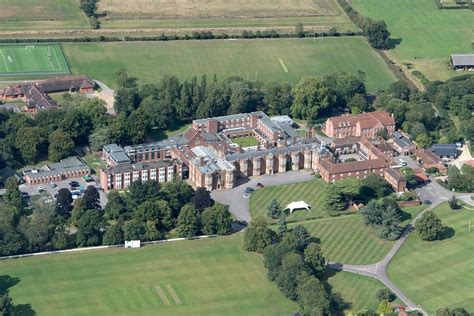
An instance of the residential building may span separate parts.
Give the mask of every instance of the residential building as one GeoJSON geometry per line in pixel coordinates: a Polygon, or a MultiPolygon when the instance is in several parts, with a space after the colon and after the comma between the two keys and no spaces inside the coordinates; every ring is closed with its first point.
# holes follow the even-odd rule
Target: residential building
{"type": "Polygon", "coordinates": [[[407,137],[402,133],[398,131],[395,131],[391,140],[393,146],[397,151],[400,155],[407,156],[411,156],[415,154],[415,150],[417,149],[416,145],[407,137]]]}
{"type": "Polygon", "coordinates": [[[442,173],[446,173],[447,172],[447,168],[446,168],[441,160],[436,154],[431,151],[427,149],[419,149],[415,151],[415,154],[419,163],[425,170],[427,169],[434,168],[438,169],[438,171],[442,173]]]}
{"type": "Polygon", "coordinates": [[[428,149],[442,159],[454,159],[458,157],[458,149],[456,145],[457,144],[434,144],[428,149]]]}
{"type": "Polygon", "coordinates": [[[325,123],[323,130],[328,137],[341,138],[353,136],[363,136],[369,138],[375,138],[379,132],[386,129],[390,136],[395,130],[395,121],[392,115],[386,112],[369,112],[355,115],[343,115],[329,118],[325,123]]]}

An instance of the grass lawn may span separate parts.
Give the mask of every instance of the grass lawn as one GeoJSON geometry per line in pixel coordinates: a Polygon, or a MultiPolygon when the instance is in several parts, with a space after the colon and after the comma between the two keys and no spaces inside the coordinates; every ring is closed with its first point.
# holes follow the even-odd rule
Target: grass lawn
{"type": "Polygon", "coordinates": [[[233,41],[225,40],[188,41],[119,43],[99,43],[65,44],[64,48],[74,73],[84,74],[105,82],[111,86],[115,85],[114,72],[117,68],[124,67],[128,69],[131,75],[138,77],[141,83],[155,83],[160,78],[166,75],[174,75],[181,79],[204,75],[211,77],[215,74],[221,79],[231,76],[239,76],[253,80],[286,82],[295,84],[305,75],[321,76],[340,71],[355,73],[360,70],[366,73],[368,91],[374,91],[388,87],[395,79],[380,57],[370,47],[363,37],[345,37],[343,38],[306,39],[242,40],[233,41]],[[287,73],[282,65],[280,59],[284,63],[287,73]]]}
{"type": "Polygon", "coordinates": [[[333,26],[342,31],[358,29],[350,21],[338,5],[335,0],[300,0],[295,2],[284,0],[218,0],[204,1],[182,0],[178,2],[168,2],[164,4],[161,2],[145,0],[130,0],[119,2],[115,0],[102,0],[98,3],[99,11],[108,13],[102,20],[102,28],[122,29],[127,28],[165,28],[169,29],[216,28],[269,27],[289,27],[293,28],[296,23],[300,22],[309,27],[313,27],[318,30],[328,29],[333,26]]]}
{"type": "Polygon", "coordinates": [[[74,315],[246,315],[287,315],[299,309],[296,304],[284,298],[275,284],[267,279],[261,256],[242,250],[242,233],[231,236],[212,239],[180,242],[150,246],[135,250],[117,249],[90,251],[83,253],[73,253],[0,261],[1,275],[17,279],[20,282],[9,289],[15,304],[31,304],[32,309],[39,315],[62,315],[74,313],[74,315]]]}
{"type": "Polygon", "coordinates": [[[0,31],[14,31],[46,29],[86,29],[90,27],[86,17],[80,8],[79,0],[0,0],[0,31]]]}
{"type": "Polygon", "coordinates": [[[253,137],[241,137],[233,139],[232,140],[233,142],[241,146],[242,147],[247,147],[256,146],[258,145],[258,141],[253,137]]]}
{"type": "Polygon", "coordinates": [[[456,10],[441,10],[437,8],[434,0],[353,0],[352,4],[357,11],[366,16],[386,22],[393,39],[401,39],[401,43],[389,52],[401,63],[411,63],[430,80],[443,80],[462,73],[447,70],[447,64],[451,53],[472,53],[472,11],[468,9],[456,10]]]}
{"type": "Polygon", "coordinates": [[[332,287],[332,293],[340,293],[345,302],[351,306],[346,311],[356,312],[365,309],[377,310],[378,304],[376,297],[376,292],[380,289],[386,287],[380,282],[372,278],[351,273],[329,269],[326,274],[325,278],[332,287]]]}
{"type": "Polygon", "coordinates": [[[474,213],[466,208],[454,211],[449,208],[448,204],[444,203],[433,211],[442,219],[444,225],[454,230],[454,236],[439,241],[422,241],[416,232],[411,235],[388,267],[388,273],[390,278],[413,302],[422,306],[428,313],[432,314],[441,307],[463,307],[472,312],[474,308],[474,230],[471,223],[474,222],[474,213]]]}
{"type": "MultiPolygon", "coordinates": [[[[362,215],[351,215],[313,220],[300,223],[315,237],[320,241],[323,252],[329,261],[338,262],[348,264],[371,264],[380,261],[388,252],[393,244],[393,242],[384,240],[379,238],[374,230],[364,224],[362,215]]],[[[293,227],[297,224],[290,224],[289,227],[293,227]]]]}
{"type": "Polygon", "coordinates": [[[251,194],[249,208],[253,218],[260,216],[267,217],[267,209],[273,198],[277,199],[281,207],[285,207],[289,202],[303,200],[312,206],[311,212],[304,210],[297,210],[287,217],[287,221],[299,221],[311,218],[320,218],[328,216],[326,212],[324,204],[327,184],[323,180],[314,178],[315,180],[300,183],[283,185],[267,187],[257,190],[251,194]]]}
{"type": "Polygon", "coordinates": [[[104,161],[98,156],[95,154],[89,154],[85,156],[84,155],[83,159],[86,164],[93,170],[95,174],[98,174],[99,173],[99,169],[107,167],[104,161]]]}
{"type": "Polygon", "coordinates": [[[34,44],[32,45],[0,45],[0,76],[4,76],[38,74],[66,74],[70,73],[66,59],[59,44],[34,44]]]}

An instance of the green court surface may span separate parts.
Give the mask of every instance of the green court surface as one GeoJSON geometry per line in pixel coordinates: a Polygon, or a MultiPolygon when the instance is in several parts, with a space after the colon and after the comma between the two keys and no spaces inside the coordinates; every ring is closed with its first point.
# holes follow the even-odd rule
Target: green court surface
{"type": "Polygon", "coordinates": [[[0,45],[0,76],[34,75],[51,74],[66,74],[70,73],[69,67],[60,45],[58,44],[30,44],[26,45],[0,45]]]}
{"type": "Polygon", "coordinates": [[[216,75],[221,80],[231,76],[240,76],[245,79],[251,80],[297,83],[306,75],[315,76],[324,76],[340,71],[356,74],[360,70],[366,74],[366,86],[370,92],[386,88],[396,80],[380,56],[371,48],[363,37],[332,37],[332,38],[300,39],[264,39],[242,40],[215,40],[152,42],[100,43],[64,44],[64,48],[73,72],[88,75],[96,79],[104,81],[113,87],[115,83],[114,71],[121,67],[125,67],[131,75],[139,78],[140,83],[155,83],[161,78],[167,75],[174,75],[181,79],[189,79],[195,76],[199,77],[205,74],[209,77],[216,75]],[[280,60],[286,67],[287,73],[280,60]]]}

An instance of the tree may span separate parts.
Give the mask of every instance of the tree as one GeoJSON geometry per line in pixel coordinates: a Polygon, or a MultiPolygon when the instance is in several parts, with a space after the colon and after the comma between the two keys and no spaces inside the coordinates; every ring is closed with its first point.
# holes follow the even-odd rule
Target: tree
{"type": "Polygon", "coordinates": [[[92,123],[90,117],[84,112],[80,109],[75,107],[67,110],[60,123],[60,128],[65,132],[69,134],[73,139],[76,145],[79,144],[87,144],[88,137],[92,128],[92,123]]]}
{"type": "Polygon", "coordinates": [[[124,234],[124,239],[127,240],[140,240],[143,238],[145,231],[144,227],[141,223],[136,220],[130,220],[125,223],[123,228],[124,234]]]}
{"type": "Polygon", "coordinates": [[[39,127],[21,127],[16,134],[16,139],[15,143],[22,156],[26,163],[33,164],[37,162],[40,156],[46,152],[46,140],[45,133],[43,129],[39,127]]]}
{"type": "Polygon", "coordinates": [[[298,295],[299,299],[298,302],[301,308],[304,315],[312,316],[331,315],[331,302],[329,296],[321,282],[317,278],[312,277],[298,287],[298,295]]]}
{"type": "Polygon", "coordinates": [[[401,222],[399,208],[391,206],[387,206],[382,208],[382,223],[379,229],[379,236],[384,239],[389,240],[394,240],[398,239],[402,231],[400,224],[401,222]]]}
{"type": "Polygon", "coordinates": [[[368,41],[371,46],[377,49],[386,49],[390,47],[390,33],[387,28],[385,21],[376,21],[369,24],[364,30],[365,35],[368,41]]]}
{"type": "Polygon", "coordinates": [[[314,243],[310,243],[304,251],[304,260],[308,267],[309,266],[315,276],[321,276],[325,268],[326,264],[326,260],[322,253],[321,249],[318,244],[314,243]]]}
{"type": "Polygon", "coordinates": [[[130,77],[127,70],[124,68],[120,68],[115,71],[116,84],[117,82],[118,87],[123,88],[127,88],[136,89],[137,87],[137,81],[138,79],[134,77],[130,77]]]}
{"type": "Polygon", "coordinates": [[[268,227],[268,222],[261,218],[257,218],[252,221],[244,233],[244,249],[248,251],[252,251],[262,253],[266,247],[272,244],[277,241],[277,236],[275,232],[268,227]]]}
{"type": "Polygon", "coordinates": [[[167,202],[163,200],[159,200],[157,201],[146,201],[141,204],[135,209],[134,213],[134,217],[138,223],[144,224],[149,221],[154,221],[157,227],[160,231],[167,231],[173,228],[174,224],[172,216],[172,211],[167,202]]]}
{"type": "Polygon", "coordinates": [[[416,135],[416,140],[415,140],[417,145],[422,148],[426,148],[432,145],[433,141],[431,137],[428,133],[424,132],[425,133],[420,133],[417,137],[416,135]]]}
{"type": "Polygon", "coordinates": [[[103,237],[103,244],[106,245],[115,245],[122,244],[124,241],[124,234],[122,229],[120,225],[116,223],[117,224],[112,224],[106,231],[103,237]]]}
{"type": "Polygon", "coordinates": [[[53,210],[49,208],[50,209],[36,209],[30,216],[26,217],[27,216],[22,217],[19,223],[18,227],[18,231],[21,232],[26,241],[28,245],[28,250],[31,252],[35,252],[47,249],[49,245],[48,242],[50,238],[53,221],[53,210]]]}
{"type": "Polygon", "coordinates": [[[58,161],[69,156],[72,151],[74,147],[74,142],[71,136],[67,133],[63,131],[58,129],[49,135],[49,143],[50,143],[48,151],[48,156],[49,160],[54,161],[58,161]]]}
{"type": "Polygon", "coordinates": [[[104,126],[94,129],[94,130],[89,136],[89,141],[90,147],[92,151],[100,151],[103,147],[105,145],[112,143],[112,136],[109,127],[104,126]]]}
{"type": "Polygon", "coordinates": [[[101,244],[101,229],[103,225],[101,214],[98,210],[92,209],[94,210],[86,210],[80,218],[78,222],[77,228],[76,239],[77,245],[81,247],[86,246],[96,246],[101,244]]]}
{"type": "Polygon", "coordinates": [[[199,220],[198,215],[196,210],[192,204],[187,204],[182,207],[180,213],[178,217],[177,226],[177,233],[179,237],[189,238],[193,237],[197,235],[199,231],[199,220]]]}
{"type": "Polygon", "coordinates": [[[201,212],[206,208],[210,207],[214,205],[214,200],[211,198],[210,193],[206,188],[200,187],[196,190],[196,191],[194,196],[192,200],[194,204],[194,206],[197,211],[201,212]]]}
{"type": "Polygon", "coordinates": [[[82,198],[83,203],[83,207],[86,209],[92,209],[99,210],[101,209],[100,202],[100,195],[98,191],[94,186],[90,185],[89,185],[86,190],[82,198]]]}
{"type": "Polygon", "coordinates": [[[152,201],[160,199],[161,196],[159,188],[160,188],[158,182],[154,181],[147,181],[143,182],[139,181],[134,181],[136,182],[132,182],[128,189],[129,189],[126,195],[131,207],[135,207],[141,204],[146,201],[152,201]]]}
{"type": "Polygon", "coordinates": [[[407,182],[407,186],[410,188],[416,187],[417,181],[414,174],[412,169],[408,167],[402,167],[400,170],[407,182]]]}
{"type": "Polygon", "coordinates": [[[385,301],[391,302],[395,300],[396,299],[396,295],[393,292],[386,288],[380,288],[376,293],[376,297],[377,301],[382,302],[380,301],[387,300],[385,301]]]}
{"type": "Polygon", "coordinates": [[[352,204],[353,199],[359,195],[361,190],[361,185],[360,181],[354,178],[347,178],[333,183],[328,187],[326,198],[326,203],[330,212],[335,213],[344,210],[347,204],[352,204]]]}
{"type": "Polygon", "coordinates": [[[232,224],[233,220],[227,206],[220,204],[216,204],[211,207],[204,210],[201,216],[202,232],[209,235],[213,234],[224,235],[230,234],[232,231],[232,224]]]}
{"type": "Polygon", "coordinates": [[[278,274],[275,280],[283,294],[288,298],[292,300],[296,300],[298,296],[298,291],[297,291],[299,280],[302,274],[309,276],[307,268],[300,254],[290,252],[283,257],[281,261],[281,266],[278,274]]]}
{"type": "Polygon", "coordinates": [[[298,225],[287,233],[283,238],[282,243],[286,244],[289,248],[296,252],[303,253],[306,248],[312,241],[312,237],[304,226],[298,225]]]}
{"type": "Polygon", "coordinates": [[[362,180],[361,190],[361,194],[368,200],[372,198],[381,198],[388,195],[392,192],[391,187],[385,179],[379,175],[374,173],[372,173],[362,180]]]}
{"type": "Polygon", "coordinates": [[[14,306],[12,301],[8,293],[4,293],[0,295],[0,315],[5,316],[10,316],[14,315],[14,306]]]}
{"type": "Polygon", "coordinates": [[[388,314],[393,312],[393,309],[390,304],[391,303],[386,300],[382,300],[379,305],[377,311],[377,313],[381,315],[388,314]]]}
{"type": "Polygon", "coordinates": [[[271,202],[268,207],[267,212],[268,217],[272,219],[280,217],[280,215],[282,211],[279,203],[277,199],[273,198],[271,201],[271,202]]]}
{"type": "Polygon", "coordinates": [[[24,202],[20,191],[18,187],[17,181],[15,177],[9,177],[6,182],[5,185],[5,192],[3,196],[3,200],[5,204],[15,208],[17,214],[21,212],[24,206],[24,202]]]}
{"type": "Polygon", "coordinates": [[[297,23],[295,26],[295,32],[297,36],[301,38],[305,36],[304,29],[304,25],[301,23],[297,23]]]}
{"type": "Polygon", "coordinates": [[[56,199],[56,214],[64,219],[68,219],[71,215],[72,207],[72,201],[73,203],[72,195],[69,189],[67,188],[62,188],[58,190],[58,191],[56,199]]]}
{"type": "Polygon", "coordinates": [[[135,88],[120,88],[116,90],[115,96],[114,109],[118,115],[119,114],[124,113],[127,117],[131,113],[138,107],[140,103],[140,99],[138,94],[135,88]]]}
{"type": "Polygon", "coordinates": [[[124,220],[129,219],[130,215],[127,208],[124,200],[121,195],[118,191],[112,190],[114,191],[109,192],[108,197],[108,201],[105,207],[104,211],[104,215],[107,220],[124,220]]]}
{"type": "Polygon", "coordinates": [[[457,209],[458,207],[458,203],[457,199],[455,195],[451,195],[453,196],[448,200],[449,205],[451,209],[457,209]]]}
{"type": "Polygon", "coordinates": [[[441,220],[433,211],[428,211],[416,222],[415,227],[418,232],[421,239],[427,241],[431,241],[437,239],[444,228],[441,220]]]}
{"type": "Polygon", "coordinates": [[[383,129],[377,132],[377,137],[380,137],[384,139],[385,140],[387,140],[389,138],[388,131],[386,128],[383,128],[383,129]]]}
{"type": "Polygon", "coordinates": [[[279,236],[282,237],[288,232],[287,224],[286,219],[286,214],[283,212],[281,212],[278,222],[278,229],[277,231],[279,236]]]}
{"type": "Polygon", "coordinates": [[[313,120],[319,118],[319,116],[327,112],[335,103],[336,98],[333,92],[329,88],[326,82],[323,78],[317,77],[304,76],[301,80],[293,89],[294,101],[291,107],[291,112],[293,116],[307,120],[313,120]]]}

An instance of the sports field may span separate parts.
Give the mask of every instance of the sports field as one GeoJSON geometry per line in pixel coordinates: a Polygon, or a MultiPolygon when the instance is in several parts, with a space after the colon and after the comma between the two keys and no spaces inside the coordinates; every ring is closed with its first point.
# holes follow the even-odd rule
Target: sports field
{"type": "Polygon", "coordinates": [[[256,146],[258,145],[258,141],[253,137],[241,137],[231,140],[235,143],[243,147],[247,147],[256,146]]]}
{"type": "Polygon", "coordinates": [[[121,67],[127,68],[131,75],[138,77],[141,83],[154,83],[160,78],[166,75],[174,75],[181,79],[206,74],[210,76],[216,75],[221,79],[231,76],[240,76],[248,80],[274,81],[296,83],[305,75],[321,76],[340,71],[355,73],[360,70],[366,73],[366,83],[369,91],[386,88],[395,81],[394,77],[376,52],[372,50],[363,37],[346,37],[342,38],[251,40],[219,40],[119,43],[99,43],[65,44],[64,48],[73,72],[87,75],[114,86],[114,71],[121,67]],[[282,67],[280,59],[287,68],[282,67]]]}
{"type": "Polygon", "coordinates": [[[319,30],[325,30],[335,26],[339,31],[357,30],[344,13],[335,0],[300,0],[296,1],[282,0],[214,0],[195,1],[191,0],[171,1],[137,0],[118,1],[114,0],[101,0],[98,4],[99,12],[105,12],[106,16],[102,20],[102,28],[180,28],[184,29],[199,28],[209,28],[213,29],[224,28],[259,27],[292,27],[299,22],[303,23],[307,26],[319,30]]]}
{"type": "Polygon", "coordinates": [[[276,198],[282,208],[292,201],[296,201],[303,200],[311,206],[311,212],[304,210],[299,210],[294,212],[286,218],[289,221],[298,221],[305,220],[309,218],[323,218],[328,216],[324,205],[327,185],[322,179],[316,179],[312,181],[292,184],[267,187],[257,190],[251,194],[249,205],[251,216],[254,218],[261,216],[267,218],[267,210],[273,198],[276,198]]]}
{"type": "Polygon", "coordinates": [[[410,63],[414,65],[414,69],[420,70],[429,80],[444,80],[452,76],[461,74],[447,69],[450,53],[472,53],[473,29],[473,12],[467,9],[457,10],[441,10],[436,7],[434,0],[353,0],[351,5],[362,14],[378,20],[382,20],[386,22],[393,39],[401,39],[400,44],[390,52],[399,63],[410,63]]]}
{"type": "Polygon", "coordinates": [[[0,45],[0,76],[32,75],[47,74],[66,74],[70,73],[66,59],[59,44],[32,44],[30,45],[0,45]]]}
{"type": "Polygon", "coordinates": [[[447,238],[436,241],[422,241],[416,232],[411,235],[388,267],[388,274],[390,278],[413,302],[422,306],[428,313],[432,314],[441,307],[463,307],[472,312],[474,308],[474,212],[463,208],[455,211],[449,208],[448,204],[444,203],[433,211],[443,220],[443,225],[452,228],[451,234],[447,234],[447,238]]]}
{"type": "Polygon", "coordinates": [[[80,29],[91,28],[88,22],[80,7],[79,0],[0,0],[0,31],[18,31],[29,30],[36,31],[42,29],[56,29],[61,30],[70,29],[80,29]]]}
{"type": "Polygon", "coordinates": [[[288,315],[299,308],[281,294],[276,285],[267,279],[262,257],[256,254],[247,252],[242,249],[242,233],[231,236],[204,240],[177,242],[146,247],[132,250],[114,249],[25,258],[18,260],[0,261],[1,275],[19,279],[19,283],[9,289],[15,304],[31,304],[32,309],[39,315],[220,315],[288,315]]]}

